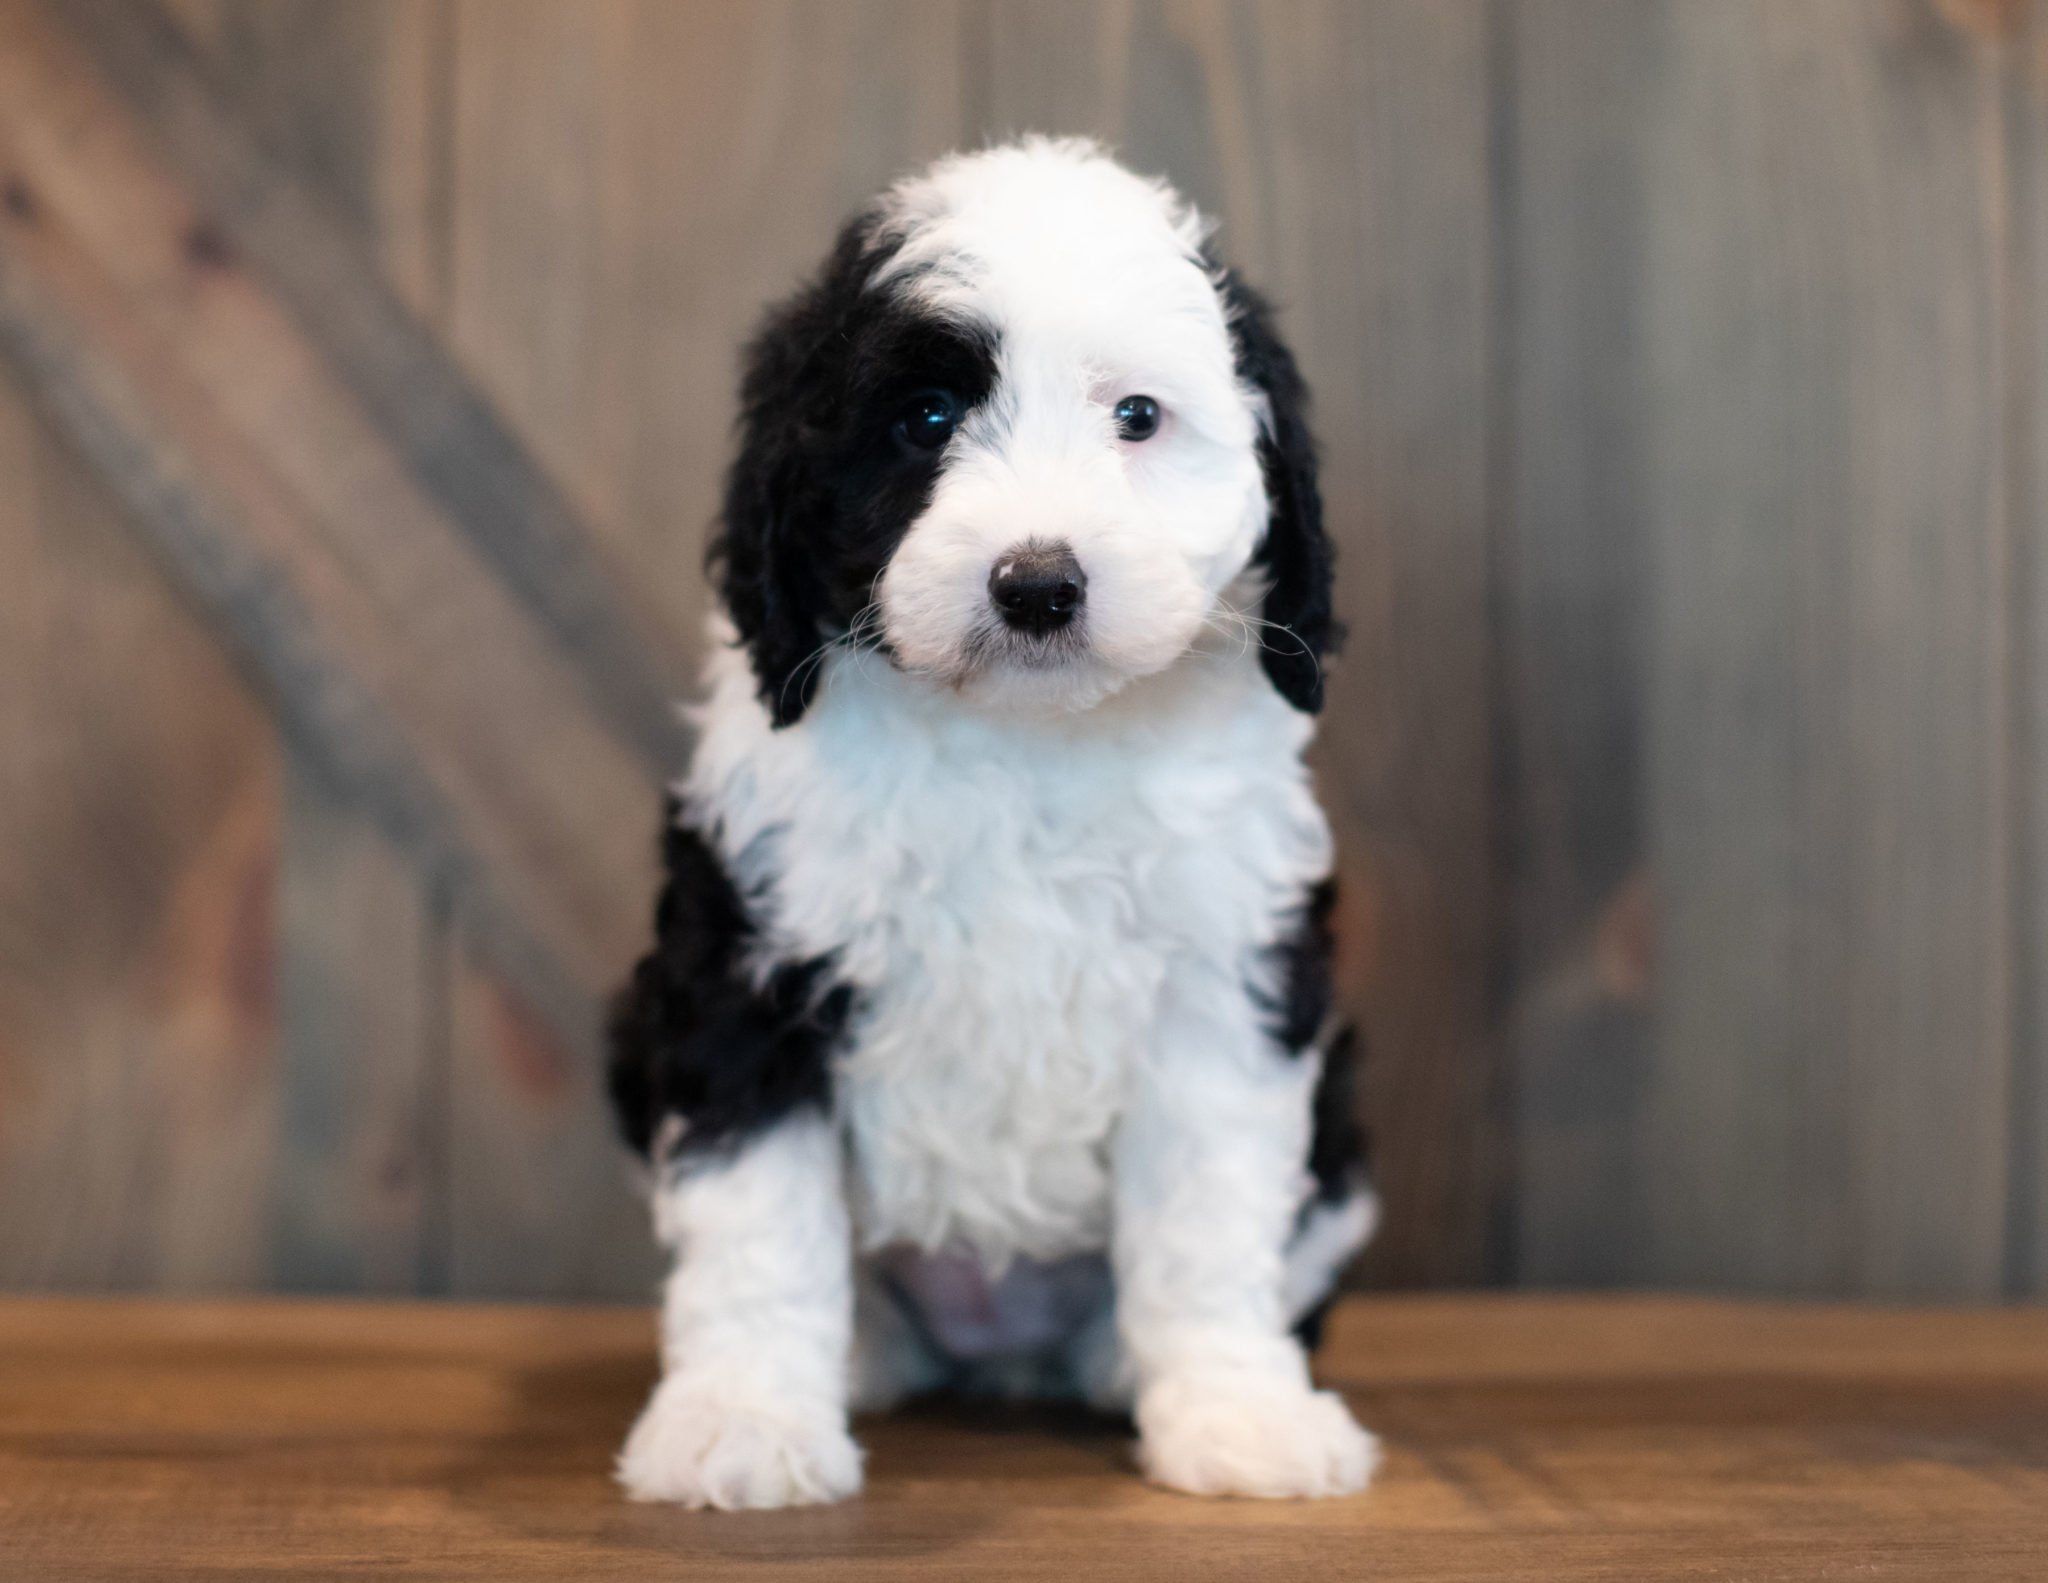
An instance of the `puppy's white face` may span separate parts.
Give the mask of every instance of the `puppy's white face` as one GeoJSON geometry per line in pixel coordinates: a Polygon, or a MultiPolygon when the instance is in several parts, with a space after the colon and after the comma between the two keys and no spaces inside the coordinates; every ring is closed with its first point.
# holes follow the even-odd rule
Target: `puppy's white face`
{"type": "Polygon", "coordinates": [[[1299,376],[1254,293],[1204,258],[1202,221],[1166,187],[1132,175],[1088,144],[1035,140],[946,161],[897,187],[847,227],[817,280],[774,312],[750,352],[741,413],[742,450],[728,480],[723,531],[713,548],[723,595],[777,725],[800,719],[837,648],[875,649],[897,668],[987,709],[1079,710],[1184,655],[1208,626],[1260,636],[1261,663],[1284,698],[1310,712],[1321,703],[1320,658],[1330,637],[1328,538],[1323,534],[1299,376]],[[1221,611],[1226,592],[1246,569],[1260,612],[1221,611]]]}
{"type": "Polygon", "coordinates": [[[879,637],[896,664],[992,707],[1086,708],[1133,678],[1162,670],[1189,649],[1256,548],[1269,514],[1257,445],[1259,394],[1240,383],[1222,299],[1201,254],[1201,223],[1183,203],[1083,146],[1037,142],[948,161],[888,195],[877,235],[895,249],[869,285],[974,336],[991,361],[985,389],[964,392],[936,384],[913,393],[897,421],[898,442],[938,457],[928,503],[909,523],[878,584],[879,637]]]}

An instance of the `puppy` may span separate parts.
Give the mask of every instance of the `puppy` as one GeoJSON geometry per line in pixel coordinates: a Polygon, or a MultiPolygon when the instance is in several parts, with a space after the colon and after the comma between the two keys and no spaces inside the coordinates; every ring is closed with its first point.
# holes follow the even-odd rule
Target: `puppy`
{"type": "Polygon", "coordinates": [[[663,1304],[664,1376],[626,1442],[618,1474],[634,1497],[733,1508],[840,1500],[862,1482],[847,1416],[932,1388],[1075,1396],[1135,1415],[1142,1469],[1161,1485],[1204,1494],[1320,1497],[1363,1487],[1376,1449],[1336,1397],[1311,1385],[1302,1338],[1376,1217],[1350,1109],[1347,1039],[1329,1025],[1330,836],[1303,766],[1332,640],[1331,570],[1300,378],[1260,299],[1210,257],[1205,222],[1167,186],[1132,175],[1090,144],[1035,139],[937,163],[849,222],[816,280],[772,313],[747,357],[738,453],[710,561],[723,605],[693,763],[670,808],[656,939],[614,1012],[611,1090],[626,1138],[651,1162],[656,1235],[676,1253],[663,1304]]]}

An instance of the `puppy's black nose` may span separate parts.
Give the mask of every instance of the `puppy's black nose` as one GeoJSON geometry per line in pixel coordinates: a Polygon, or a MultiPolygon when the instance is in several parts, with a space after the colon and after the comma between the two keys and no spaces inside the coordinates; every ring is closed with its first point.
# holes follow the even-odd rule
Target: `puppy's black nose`
{"type": "Polygon", "coordinates": [[[989,579],[990,598],[1008,626],[1043,637],[1069,623],[1084,602],[1087,578],[1071,549],[1063,543],[1048,545],[1029,544],[998,559],[989,579]]]}

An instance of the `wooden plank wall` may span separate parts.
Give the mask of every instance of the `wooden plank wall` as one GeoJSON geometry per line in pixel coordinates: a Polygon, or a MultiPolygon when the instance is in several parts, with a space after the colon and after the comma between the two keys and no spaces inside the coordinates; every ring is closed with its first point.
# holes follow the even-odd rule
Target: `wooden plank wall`
{"type": "Polygon", "coordinates": [[[1537,4],[1504,12],[1514,94],[1511,350],[1516,691],[1519,981],[1531,997],[1520,1071],[1522,1274],[1529,1279],[1643,1280],[1752,1290],[1992,1297],[2036,1279],[2016,1259],[2031,1124],[2014,1101],[2042,1053],[2014,1021],[2027,958],[2019,917],[2021,637],[2039,621],[2015,573],[2039,514],[2015,492],[2033,397],[2014,370],[2015,156],[2032,150],[2014,121],[2042,90],[2012,6],[1765,4],[1537,4]],[[1636,974],[1639,883],[1654,903],[1655,992],[1636,974]],[[1587,976],[1565,1013],[1541,999],[1575,970],[1587,976]],[[1591,952],[1577,970],[1531,960],[1546,949],[1591,952]]]}
{"type": "Polygon", "coordinates": [[[2017,966],[2006,1287],[2012,1293],[2048,1294],[2048,977],[2039,967],[2048,957],[2048,626],[2038,615],[2048,608],[2048,6],[2037,5],[2015,26],[2004,64],[2006,124],[2002,149],[2013,199],[2010,215],[2010,266],[2004,287],[2007,506],[2013,525],[2014,681],[2015,851],[2012,866],[2017,966]]]}
{"type": "Polygon", "coordinates": [[[2048,702],[2048,5],[2024,0],[1118,0],[3,0],[0,64],[0,804],[0,1285],[623,1295],[647,1291],[653,1264],[595,1093],[594,1005],[642,927],[657,780],[681,746],[660,711],[696,656],[706,601],[697,563],[727,441],[734,351],[753,314],[815,260],[838,217],[898,170],[981,136],[1031,128],[1103,135],[1219,216],[1225,250],[1279,298],[1317,393],[1351,635],[1317,762],[1345,852],[1344,983],[1374,1046],[1366,1093],[1390,1219],[1364,1275],[1387,1285],[1515,1281],[1967,1297],[2048,1291],[2048,702]]]}

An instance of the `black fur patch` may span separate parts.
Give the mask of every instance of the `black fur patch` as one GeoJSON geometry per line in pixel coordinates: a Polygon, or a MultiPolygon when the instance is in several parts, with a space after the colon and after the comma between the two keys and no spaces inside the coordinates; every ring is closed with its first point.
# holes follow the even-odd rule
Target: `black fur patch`
{"type": "Polygon", "coordinates": [[[848,986],[833,984],[828,960],[780,966],[760,985],[746,972],[745,959],[756,932],[742,899],[714,850],[697,832],[679,823],[672,804],[663,846],[667,878],[656,908],[656,942],[614,1004],[610,1025],[609,1089],[619,1127],[635,1151],[649,1155],[663,1118],[673,1113],[685,1123],[681,1147],[689,1153],[738,1141],[804,1105],[823,1107],[830,1101],[830,1058],[853,1000],[848,986]]]}
{"type": "MultiPolygon", "coordinates": [[[[1316,1186],[1314,1198],[1303,1209],[1304,1220],[1318,1204],[1338,1204],[1369,1185],[1371,1169],[1369,1138],[1358,1116],[1356,1082],[1358,1040],[1355,1029],[1347,1024],[1337,1032],[1324,1053],[1324,1064],[1313,1099],[1311,1144],[1308,1165],[1316,1186]]],[[[1338,1294],[1333,1289],[1298,1320],[1293,1331],[1308,1351],[1316,1351],[1322,1340],[1328,1316],[1338,1294]]]]}
{"type": "Polygon", "coordinates": [[[1298,1053],[1311,1045],[1328,1017],[1335,997],[1333,971],[1335,943],[1332,921],[1337,896],[1335,881],[1327,878],[1310,889],[1295,924],[1271,949],[1281,972],[1278,1000],[1267,999],[1272,1035],[1287,1050],[1298,1053]]]}
{"type": "Polygon", "coordinates": [[[846,225],[819,277],[770,313],[745,357],[738,455],[728,475],[721,525],[707,561],[751,658],[763,699],[779,727],[800,719],[818,682],[820,645],[849,631],[873,597],[878,578],[909,525],[929,504],[942,453],[907,450],[891,432],[906,402],[922,389],[948,389],[969,409],[986,400],[996,378],[994,331],[935,316],[894,283],[881,288],[869,284],[896,246],[876,236],[876,217],[864,214],[846,225]]]}
{"type": "Polygon", "coordinates": [[[1293,1332],[1306,1351],[1312,1354],[1320,1348],[1325,1332],[1329,1315],[1335,1303],[1337,1294],[1333,1291],[1307,1311],[1294,1325],[1293,1332]]]}
{"type": "MultiPolygon", "coordinates": [[[[1337,894],[1335,880],[1326,880],[1311,888],[1294,928],[1273,948],[1281,972],[1278,998],[1262,996],[1273,1035],[1282,1048],[1297,1055],[1308,1049],[1329,1022],[1334,1003],[1334,933],[1332,924],[1337,894]]],[[[1367,1137],[1357,1114],[1356,1069],[1358,1062],[1356,1030],[1348,1024],[1339,1027],[1328,1041],[1314,1098],[1310,1166],[1322,1200],[1339,1201],[1363,1181],[1368,1169],[1367,1137]]]]}
{"type": "Polygon", "coordinates": [[[1334,547],[1324,526],[1315,447],[1307,421],[1308,391],[1292,355],[1273,327],[1271,306],[1233,271],[1222,270],[1217,278],[1233,337],[1237,375],[1264,393],[1270,410],[1258,446],[1271,512],[1267,534],[1253,562],[1265,572],[1269,585],[1262,608],[1263,619],[1284,630],[1263,633],[1262,664],[1275,688],[1295,707],[1310,714],[1321,710],[1324,695],[1323,660],[1337,651],[1344,634],[1333,613],[1334,547]]]}
{"type": "Polygon", "coordinates": [[[1326,1202],[1339,1202],[1368,1180],[1371,1165],[1368,1133],[1359,1119],[1356,1076],[1359,1063],[1357,1030],[1348,1024],[1337,1033],[1324,1053],[1324,1064],[1313,1101],[1312,1139],[1308,1165],[1317,1185],[1317,1197],[1326,1202]]]}

